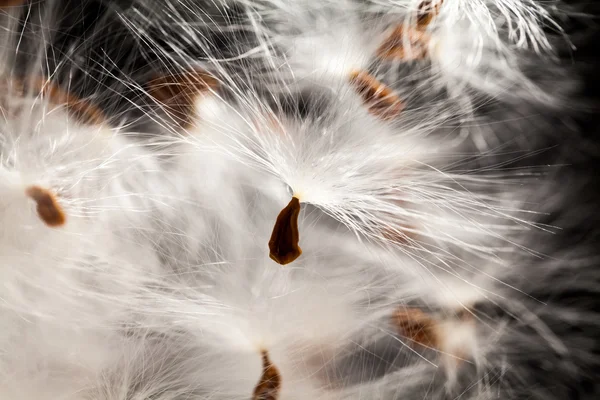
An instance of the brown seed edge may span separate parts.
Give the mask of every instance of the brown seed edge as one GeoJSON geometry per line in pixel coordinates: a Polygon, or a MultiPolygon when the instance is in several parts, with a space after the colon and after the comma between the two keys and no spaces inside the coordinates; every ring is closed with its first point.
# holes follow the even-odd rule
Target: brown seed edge
{"type": "Polygon", "coordinates": [[[278,215],[268,244],[270,253],[269,254],[270,258],[281,265],[286,265],[296,260],[302,253],[299,243],[298,218],[301,208],[300,201],[295,195],[285,208],[278,215]]]}
{"type": "Polygon", "coordinates": [[[26,188],[25,193],[26,195],[36,202],[36,210],[41,220],[49,227],[58,227],[64,225],[66,221],[66,217],[61,207],[52,193],[46,189],[35,185],[33,185],[26,188]]]}
{"type": "Polygon", "coordinates": [[[263,367],[262,374],[254,390],[252,400],[276,400],[279,398],[279,394],[281,387],[281,377],[279,371],[271,361],[266,350],[261,351],[263,367]]]}

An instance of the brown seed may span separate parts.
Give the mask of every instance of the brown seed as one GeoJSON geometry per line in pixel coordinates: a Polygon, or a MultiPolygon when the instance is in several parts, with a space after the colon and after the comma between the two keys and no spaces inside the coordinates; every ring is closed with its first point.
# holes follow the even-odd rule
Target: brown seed
{"type": "Polygon", "coordinates": [[[439,348],[439,341],[436,334],[436,321],[417,308],[405,308],[397,311],[393,316],[393,323],[398,329],[401,335],[407,338],[412,342],[431,348],[439,348]]]}
{"type": "Polygon", "coordinates": [[[42,87],[41,91],[49,96],[50,100],[55,104],[59,105],[64,104],[67,108],[76,118],[82,122],[90,124],[100,124],[105,121],[105,117],[103,113],[100,109],[88,102],[62,90],[58,85],[46,84],[42,87]]]}
{"type": "Polygon", "coordinates": [[[106,119],[103,113],[100,109],[89,102],[79,98],[64,90],[57,84],[44,78],[40,77],[25,81],[14,80],[12,87],[13,91],[20,95],[25,95],[28,90],[32,90],[34,95],[41,95],[46,96],[51,104],[58,106],[65,106],[68,111],[80,122],[90,124],[102,124],[106,119]]]}
{"type": "Polygon", "coordinates": [[[208,92],[218,87],[218,82],[215,77],[204,71],[197,70],[178,74],[167,75],[155,78],[148,83],[148,94],[162,106],[163,106],[169,115],[175,120],[177,124],[184,128],[189,127],[192,121],[192,117],[195,112],[195,102],[199,94],[208,92]]]}
{"type": "Polygon", "coordinates": [[[298,217],[301,207],[298,197],[292,197],[291,201],[279,214],[275,223],[269,243],[270,254],[270,258],[281,265],[285,265],[294,261],[303,253],[299,245],[298,217]]]}
{"type": "Polygon", "coordinates": [[[407,61],[410,60],[419,60],[427,57],[427,47],[430,37],[426,31],[428,27],[438,14],[442,5],[443,1],[437,1],[433,6],[431,0],[421,2],[418,10],[416,26],[407,26],[404,24],[399,24],[390,34],[377,51],[377,56],[382,59],[387,60],[391,60],[398,59],[407,61]],[[410,53],[405,47],[406,41],[410,46],[410,53]]]}
{"type": "Polygon", "coordinates": [[[431,0],[427,0],[422,2],[419,6],[417,17],[417,29],[421,31],[425,31],[428,26],[437,16],[443,3],[443,0],[436,1],[433,6],[431,0]]]}
{"type": "Polygon", "coordinates": [[[252,400],[276,400],[279,398],[279,394],[281,387],[281,378],[278,370],[271,362],[266,351],[262,351],[263,369],[262,374],[253,394],[252,400]]]}
{"type": "Polygon", "coordinates": [[[427,54],[427,44],[429,37],[426,32],[423,32],[413,27],[407,27],[402,23],[394,29],[378,49],[376,53],[378,58],[385,60],[420,60],[425,58],[427,54]],[[410,45],[410,52],[405,47],[405,39],[410,45]]]}
{"type": "Polygon", "coordinates": [[[0,8],[16,6],[24,4],[27,1],[25,0],[0,0],[0,8]]]}
{"type": "Polygon", "coordinates": [[[48,226],[53,227],[61,226],[65,223],[66,219],[65,215],[55,198],[54,195],[47,190],[38,186],[31,186],[26,189],[26,195],[34,200],[37,204],[37,212],[39,216],[48,226]]]}
{"type": "Polygon", "coordinates": [[[351,73],[350,81],[354,86],[357,92],[362,98],[371,113],[385,120],[393,119],[399,115],[404,108],[404,104],[394,92],[366,71],[355,71],[351,73]]]}

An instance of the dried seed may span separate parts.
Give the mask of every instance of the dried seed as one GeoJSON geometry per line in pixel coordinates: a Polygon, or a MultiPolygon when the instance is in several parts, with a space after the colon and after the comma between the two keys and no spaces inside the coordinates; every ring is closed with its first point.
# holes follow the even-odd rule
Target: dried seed
{"type": "Polygon", "coordinates": [[[263,372],[253,394],[252,400],[277,400],[279,397],[279,393],[281,386],[281,378],[278,370],[271,362],[266,351],[262,351],[263,368],[263,372]]]}
{"type": "Polygon", "coordinates": [[[31,186],[26,189],[26,195],[34,200],[37,204],[37,212],[42,221],[51,227],[55,227],[63,225],[66,220],[65,214],[52,193],[45,189],[38,186],[31,186]]]}
{"type": "Polygon", "coordinates": [[[393,316],[393,322],[401,334],[415,343],[431,348],[439,348],[439,341],[436,334],[436,321],[417,308],[405,308],[397,311],[393,316]]]}
{"type": "Polygon", "coordinates": [[[404,104],[394,92],[367,72],[363,71],[354,71],[350,77],[350,82],[354,85],[357,92],[362,98],[371,113],[385,120],[393,119],[399,115],[404,108],[404,104]]]}
{"type": "Polygon", "coordinates": [[[58,106],[65,106],[68,112],[72,114],[79,122],[90,124],[102,124],[106,119],[103,112],[97,107],[89,102],[78,97],[64,90],[56,83],[41,77],[22,81],[17,79],[12,82],[12,91],[19,95],[25,95],[30,89],[34,95],[41,95],[48,98],[50,104],[58,106]]]}
{"type": "Polygon", "coordinates": [[[406,27],[402,23],[394,29],[378,49],[376,53],[378,58],[385,60],[420,60],[426,57],[427,53],[427,44],[429,37],[426,32],[420,31],[413,27],[406,27]],[[410,46],[409,51],[405,47],[406,40],[410,46]]]}
{"type": "Polygon", "coordinates": [[[298,217],[301,207],[298,197],[292,197],[291,201],[279,214],[275,223],[269,243],[270,254],[270,258],[283,266],[294,261],[303,253],[299,245],[298,217]]]}
{"type": "Polygon", "coordinates": [[[156,78],[152,80],[148,83],[148,94],[162,106],[166,109],[165,110],[181,127],[186,128],[191,124],[193,116],[195,112],[195,102],[199,94],[208,92],[218,86],[218,81],[211,75],[204,71],[197,70],[179,74],[167,75],[156,78]]]}
{"type": "Polygon", "coordinates": [[[0,0],[0,8],[16,6],[19,6],[27,2],[25,1],[27,0],[0,0]]]}
{"type": "Polygon", "coordinates": [[[426,0],[419,5],[417,17],[417,29],[424,31],[428,26],[435,18],[439,14],[441,6],[442,6],[443,0],[436,1],[433,6],[431,0],[426,0]]]}
{"type": "Polygon", "coordinates": [[[417,21],[415,26],[407,26],[404,24],[399,24],[390,34],[378,49],[377,54],[378,58],[386,60],[392,60],[396,59],[405,60],[419,60],[427,57],[427,46],[430,39],[427,29],[432,22],[438,15],[443,1],[437,1],[433,6],[431,0],[421,2],[418,10],[417,17],[417,21]],[[404,47],[407,42],[410,47],[410,52],[404,47]]]}

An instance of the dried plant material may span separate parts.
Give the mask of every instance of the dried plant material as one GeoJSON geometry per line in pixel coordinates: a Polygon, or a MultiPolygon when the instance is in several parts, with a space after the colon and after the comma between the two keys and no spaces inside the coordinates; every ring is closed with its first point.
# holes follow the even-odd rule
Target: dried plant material
{"type": "Polygon", "coordinates": [[[393,322],[403,336],[411,340],[411,342],[416,343],[431,348],[439,349],[439,340],[437,336],[436,329],[437,322],[432,318],[417,308],[405,308],[397,311],[393,316],[393,322]]]}
{"type": "Polygon", "coordinates": [[[288,205],[279,213],[269,242],[270,258],[283,266],[294,261],[303,253],[299,245],[298,217],[301,208],[299,199],[293,196],[288,205]]]}
{"type": "Polygon", "coordinates": [[[262,374],[253,394],[252,400],[276,400],[279,398],[279,394],[281,387],[281,377],[279,371],[271,362],[266,351],[262,351],[263,370],[262,374]]]}
{"type": "Polygon", "coordinates": [[[417,17],[417,29],[420,31],[425,31],[438,14],[443,3],[443,0],[432,1],[430,0],[426,0],[419,5],[417,17]]]}
{"type": "Polygon", "coordinates": [[[66,220],[65,214],[52,193],[45,189],[38,186],[31,186],[26,189],[26,195],[32,199],[37,203],[37,213],[44,223],[51,227],[55,227],[63,225],[66,220]]]}
{"type": "Polygon", "coordinates": [[[395,312],[393,316],[393,324],[397,327],[399,334],[409,339],[411,343],[417,344],[440,352],[444,365],[450,369],[455,369],[461,366],[463,362],[472,356],[472,346],[476,341],[475,322],[471,314],[466,309],[460,310],[439,318],[434,318],[417,308],[404,308],[395,312]]]}
{"type": "Polygon", "coordinates": [[[73,114],[76,118],[82,122],[90,124],[100,124],[105,121],[105,117],[101,110],[90,103],[75,96],[63,90],[59,86],[48,82],[45,81],[41,82],[40,93],[47,95],[51,102],[56,105],[65,105],[68,111],[73,114]]]}
{"type": "Polygon", "coordinates": [[[78,97],[64,90],[58,84],[41,77],[24,81],[18,80],[13,80],[10,86],[11,90],[17,95],[25,96],[29,90],[32,95],[40,95],[47,98],[50,104],[57,106],[65,106],[68,111],[80,122],[90,124],[102,124],[106,119],[103,113],[100,109],[89,102],[78,97]]]}
{"type": "Polygon", "coordinates": [[[399,115],[404,108],[404,104],[396,94],[370,74],[364,71],[355,71],[351,73],[350,79],[351,83],[355,86],[356,90],[361,97],[371,113],[385,120],[393,119],[399,115]]]}
{"type": "Polygon", "coordinates": [[[0,8],[18,6],[23,5],[28,0],[0,0],[0,8]]]}
{"type": "Polygon", "coordinates": [[[382,59],[387,60],[392,60],[396,59],[405,60],[419,60],[427,57],[427,47],[430,37],[426,31],[428,27],[439,13],[443,1],[437,1],[432,6],[432,1],[425,1],[420,4],[417,16],[417,21],[415,26],[411,26],[403,23],[396,27],[377,50],[377,56],[382,59]],[[404,45],[409,44],[408,50],[404,45]]]}
{"type": "Polygon", "coordinates": [[[192,118],[195,112],[195,102],[199,94],[208,92],[212,89],[218,88],[218,82],[215,77],[204,71],[197,70],[185,73],[161,76],[152,80],[148,83],[148,94],[162,106],[165,110],[181,127],[186,128],[190,126],[192,118]]]}
{"type": "Polygon", "coordinates": [[[427,44],[429,37],[426,32],[420,31],[413,27],[407,27],[403,24],[399,24],[390,34],[378,49],[376,53],[378,58],[386,60],[392,60],[396,59],[405,60],[419,60],[425,58],[427,54],[427,44]],[[404,48],[407,42],[409,45],[409,49],[404,48]]]}

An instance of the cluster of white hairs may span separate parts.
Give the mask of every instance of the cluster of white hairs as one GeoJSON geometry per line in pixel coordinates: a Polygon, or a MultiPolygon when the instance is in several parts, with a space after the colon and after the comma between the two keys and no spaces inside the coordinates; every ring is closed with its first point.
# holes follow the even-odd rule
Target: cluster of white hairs
{"type": "MultiPolygon", "coordinates": [[[[579,225],[594,210],[573,204],[587,178],[561,171],[561,158],[543,157],[557,147],[558,127],[544,116],[565,108],[578,81],[553,53],[555,41],[568,41],[550,13],[561,13],[561,3],[527,0],[236,0],[94,1],[49,0],[43,1],[0,1],[0,267],[0,400],[83,400],[502,399],[582,399],[600,364],[597,339],[600,316],[594,308],[600,285],[593,246],[560,246],[558,236],[579,225]],[[562,85],[550,88],[530,71],[533,67],[564,78],[562,85]]],[[[564,151],[582,152],[575,134],[564,151]]]]}

